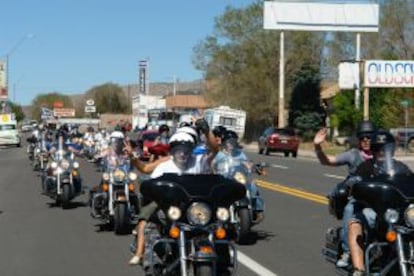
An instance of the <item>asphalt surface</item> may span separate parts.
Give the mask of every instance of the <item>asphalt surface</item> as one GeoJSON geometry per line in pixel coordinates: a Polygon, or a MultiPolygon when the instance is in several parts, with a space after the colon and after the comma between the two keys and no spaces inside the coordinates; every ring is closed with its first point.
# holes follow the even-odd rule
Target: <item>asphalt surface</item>
{"type": "MultiPolygon", "coordinates": [[[[40,276],[105,275],[144,275],[140,267],[131,267],[127,265],[130,256],[129,245],[132,240],[132,235],[116,236],[112,231],[99,231],[98,222],[90,217],[89,207],[84,205],[87,199],[86,195],[76,198],[70,209],[64,210],[53,205],[53,201],[40,193],[40,180],[36,173],[32,171],[24,148],[8,148],[0,150],[0,275],[11,276],[36,275],[40,276]]],[[[323,167],[310,158],[285,158],[281,155],[273,154],[266,156],[248,153],[254,161],[264,161],[269,164],[268,175],[259,179],[270,184],[268,188],[261,187],[261,191],[266,202],[265,220],[254,228],[248,244],[237,246],[239,253],[239,266],[238,275],[244,276],[251,275],[335,275],[333,265],[325,262],[321,255],[321,250],[326,229],[338,223],[328,214],[326,204],[312,200],[312,196],[298,197],[294,191],[290,194],[272,189],[280,185],[315,194],[323,197],[347,172],[342,168],[323,167]]],[[[81,161],[81,171],[85,185],[91,186],[98,182],[99,175],[92,164],[81,161]]]]}

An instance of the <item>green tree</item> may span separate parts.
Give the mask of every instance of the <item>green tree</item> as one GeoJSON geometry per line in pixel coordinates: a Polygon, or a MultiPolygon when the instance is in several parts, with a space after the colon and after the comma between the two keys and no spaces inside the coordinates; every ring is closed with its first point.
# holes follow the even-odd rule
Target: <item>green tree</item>
{"type": "Polygon", "coordinates": [[[23,111],[22,106],[16,103],[9,101],[9,103],[12,113],[14,113],[16,117],[16,120],[19,122],[25,119],[25,115],[23,111]]]}
{"type": "Polygon", "coordinates": [[[319,67],[313,63],[308,65],[304,65],[297,73],[295,77],[295,83],[290,101],[289,116],[289,126],[299,129],[303,138],[307,140],[311,139],[314,135],[315,131],[321,127],[324,123],[326,116],[325,112],[321,105],[320,96],[320,90],[319,67]]]}
{"type": "Polygon", "coordinates": [[[41,118],[41,107],[45,107],[53,110],[53,106],[55,102],[59,102],[63,103],[63,107],[66,108],[73,108],[73,104],[70,97],[67,95],[61,94],[57,92],[50,92],[52,93],[47,93],[38,95],[32,102],[32,118],[38,120],[42,119],[41,118]]]}
{"type": "Polygon", "coordinates": [[[354,103],[354,91],[347,90],[339,93],[334,97],[333,102],[333,113],[338,119],[338,129],[346,135],[351,135],[355,129],[357,125],[363,118],[362,110],[356,111],[354,103]]]}
{"type": "Polygon", "coordinates": [[[119,85],[111,83],[106,83],[92,88],[86,92],[86,97],[87,99],[91,98],[95,101],[96,111],[101,114],[106,113],[122,113],[124,114],[131,113],[131,106],[128,101],[128,99],[123,90],[119,85]]]}

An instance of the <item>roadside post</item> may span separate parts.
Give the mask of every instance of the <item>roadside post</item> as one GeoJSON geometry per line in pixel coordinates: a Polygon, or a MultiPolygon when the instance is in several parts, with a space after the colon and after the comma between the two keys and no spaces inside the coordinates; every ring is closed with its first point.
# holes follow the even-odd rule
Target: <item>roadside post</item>
{"type": "Polygon", "coordinates": [[[405,141],[404,146],[406,154],[408,153],[408,110],[411,104],[411,101],[407,99],[405,99],[400,102],[404,109],[404,113],[405,131],[405,141]]]}

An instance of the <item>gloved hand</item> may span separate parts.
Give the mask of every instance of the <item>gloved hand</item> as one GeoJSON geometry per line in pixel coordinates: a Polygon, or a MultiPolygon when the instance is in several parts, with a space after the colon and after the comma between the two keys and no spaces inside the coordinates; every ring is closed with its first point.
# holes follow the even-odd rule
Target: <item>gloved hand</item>
{"type": "Polygon", "coordinates": [[[206,120],[203,118],[199,119],[197,119],[195,123],[196,128],[197,130],[202,132],[204,134],[208,134],[210,129],[208,124],[206,120]]]}

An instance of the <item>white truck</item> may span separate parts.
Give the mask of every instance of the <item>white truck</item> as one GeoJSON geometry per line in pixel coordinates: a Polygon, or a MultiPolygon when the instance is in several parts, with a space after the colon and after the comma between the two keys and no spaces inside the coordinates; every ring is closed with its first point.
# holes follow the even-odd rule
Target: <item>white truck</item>
{"type": "Polygon", "coordinates": [[[5,113],[4,114],[0,114],[0,145],[13,145],[19,147],[21,146],[21,139],[17,126],[17,122],[13,113],[5,113]]]}
{"type": "Polygon", "coordinates": [[[241,140],[243,137],[245,132],[246,116],[246,112],[242,110],[230,108],[229,106],[221,106],[205,110],[203,116],[208,123],[211,129],[219,125],[226,127],[229,130],[235,131],[238,135],[241,140]]]}

